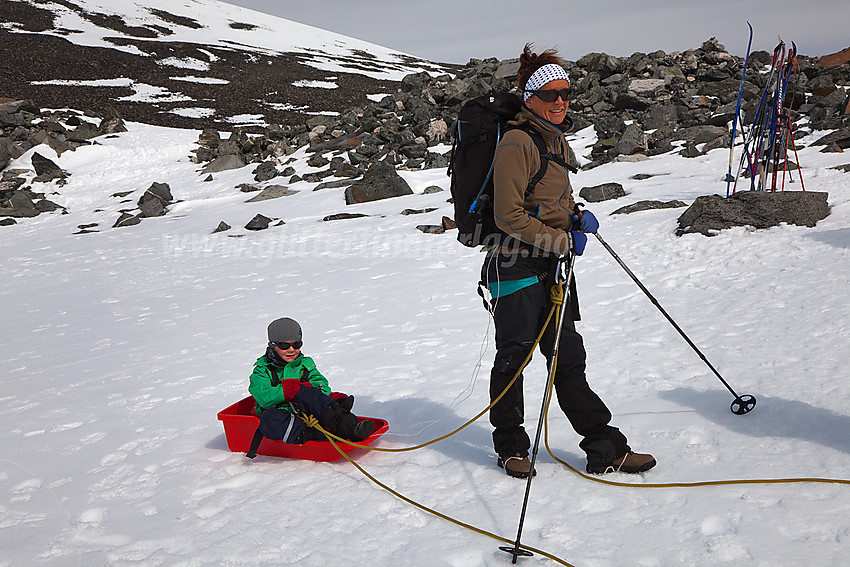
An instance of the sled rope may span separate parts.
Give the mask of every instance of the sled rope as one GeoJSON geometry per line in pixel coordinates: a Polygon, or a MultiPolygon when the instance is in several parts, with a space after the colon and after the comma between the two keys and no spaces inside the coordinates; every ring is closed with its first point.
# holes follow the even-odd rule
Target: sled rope
{"type": "Polygon", "coordinates": [[[356,443],[333,434],[318,426],[318,421],[314,416],[298,413],[308,426],[314,427],[328,437],[339,442],[358,448],[374,451],[393,453],[406,452],[420,449],[451,437],[474,423],[491,409],[511,388],[530,361],[537,346],[541,340],[544,332],[558,307],[563,301],[564,293],[562,288],[556,284],[550,291],[550,295],[553,305],[539,333],[528,354],[511,380],[505,388],[491,403],[463,425],[444,435],[424,443],[408,447],[394,448],[373,447],[356,443]]]}
{"type": "MultiPolygon", "coordinates": [[[[319,430],[326,435],[328,439],[336,450],[351,464],[372,482],[403,501],[423,511],[461,527],[466,529],[491,538],[500,542],[510,544],[514,544],[515,542],[499,535],[453,518],[434,509],[419,503],[412,499],[407,497],[383,483],[370,474],[339,447],[332,437],[337,437],[322,429],[319,425],[319,430]]],[[[539,549],[524,544],[520,544],[521,548],[548,558],[557,563],[566,567],[575,567],[572,565],[554,555],[539,549]]]]}
{"type": "MultiPolygon", "coordinates": [[[[376,485],[403,501],[423,511],[453,524],[503,543],[516,546],[516,542],[470,524],[460,521],[407,497],[383,483],[369,473],[338,446],[337,441],[356,447],[373,451],[394,452],[410,451],[430,445],[454,435],[477,420],[505,395],[528,363],[553,315],[558,323],[556,310],[564,301],[564,289],[555,284],[550,291],[550,296],[553,306],[530,352],[511,381],[502,393],[486,408],[465,424],[448,434],[428,442],[416,446],[394,449],[386,449],[361,445],[339,437],[323,429],[315,417],[301,413],[301,417],[309,427],[313,427],[320,431],[340,454],[363,475],[376,485]]],[[[743,479],[685,482],[638,484],[613,481],[586,474],[556,456],[549,445],[548,413],[554,388],[550,388],[544,415],[544,444],[551,457],[581,478],[605,485],[632,488],[683,488],[730,485],[771,484],[812,483],[850,484],[850,480],[810,477],[775,479],[743,479]]],[[[520,543],[519,548],[538,554],[566,567],[575,567],[554,555],[539,549],[520,543]]],[[[552,362],[554,368],[557,364],[557,352],[552,362]]]]}
{"type": "MultiPolygon", "coordinates": [[[[548,453],[553,459],[584,479],[598,483],[613,486],[643,488],[677,488],[732,485],[811,483],[842,484],[850,485],[850,480],[815,477],[783,478],[775,479],[742,479],[684,482],[634,484],[608,480],[583,473],[554,454],[548,442],[548,410],[554,388],[550,388],[550,392],[546,408],[544,427],[544,444],[548,453]]],[[[398,448],[385,448],[362,445],[337,436],[323,429],[316,418],[302,413],[301,417],[308,425],[316,428],[331,440],[367,450],[393,453],[411,451],[429,446],[452,436],[474,423],[492,408],[506,393],[513,385],[528,364],[548,325],[553,316],[557,318],[556,310],[564,301],[564,288],[556,283],[550,290],[550,299],[553,305],[528,355],[504,390],[485,408],[467,422],[451,432],[430,441],[414,446],[398,448]]],[[[552,363],[557,365],[557,352],[552,363]]]]}

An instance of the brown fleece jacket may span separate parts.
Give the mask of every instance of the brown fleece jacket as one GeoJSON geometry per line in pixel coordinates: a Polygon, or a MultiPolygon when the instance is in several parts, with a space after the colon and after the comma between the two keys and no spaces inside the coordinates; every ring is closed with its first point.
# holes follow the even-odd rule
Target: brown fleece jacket
{"type": "MultiPolygon", "coordinates": [[[[545,174],[532,193],[526,200],[525,191],[531,179],[540,167],[540,154],[534,142],[527,133],[519,129],[511,129],[503,137],[495,153],[494,178],[494,213],[496,225],[507,234],[543,251],[563,255],[569,251],[569,240],[566,232],[571,226],[571,216],[575,204],[567,170],[550,160],[545,174]]],[[[568,156],[569,152],[564,131],[544,121],[524,107],[509,125],[533,128],[542,134],[547,146],[547,151],[568,156]]],[[[567,130],[572,123],[565,121],[563,125],[567,130]]]]}

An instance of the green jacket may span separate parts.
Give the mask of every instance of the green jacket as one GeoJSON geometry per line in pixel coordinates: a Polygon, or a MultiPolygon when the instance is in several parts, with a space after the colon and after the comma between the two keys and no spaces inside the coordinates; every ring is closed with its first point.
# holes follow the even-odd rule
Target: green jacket
{"type": "Polygon", "coordinates": [[[332,392],[327,380],[317,369],[314,360],[301,354],[293,361],[283,366],[276,365],[268,361],[265,355],[261,357],[255,362],[253,371],[250,377],[249,391],[256,401],[255,409],[258,416],[264,408],[281,407],[291,411],[289,407],[283,406],[287,401],[284,397],[282,381],[291,379],[303,382],[308,382],[321,390],[324,394],[328,395],[332,392]],[[273,383],[272,367],[276,370],[277,376],[281,383],[273,383]]]}

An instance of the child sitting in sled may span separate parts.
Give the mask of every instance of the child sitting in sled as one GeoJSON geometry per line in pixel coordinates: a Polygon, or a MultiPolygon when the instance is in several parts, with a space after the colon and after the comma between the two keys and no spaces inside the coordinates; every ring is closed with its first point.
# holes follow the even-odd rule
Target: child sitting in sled
{"type": "Polygon", "coordinates": [[[266,353],[256,361],[250,379],[249,391],[256,401],[255,411],[260,418],[259,434],[267,438],[299,445],[310,440],[325,440],[325,436],[318,430],[307,426],[297,412],[314,416],[325,430],[337,436],[357,442],[365,440],[373,430],[375,424],[369,420],[360,420],[351,411],[355,398],[339,392],[332,392],[327,380],[318,370],[313,360],[301,354],[302,332],[300,325],[291,318],[279,318],[268,326],[268,344],[266,353]]]}

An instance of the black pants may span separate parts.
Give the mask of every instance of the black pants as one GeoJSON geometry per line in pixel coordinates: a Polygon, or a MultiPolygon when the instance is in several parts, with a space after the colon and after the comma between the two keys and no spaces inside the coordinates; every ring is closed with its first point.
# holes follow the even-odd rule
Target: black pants
{"type": "MultiPolygon", "coordinates": [[[[494,254],[485,260],[481,275],[485,283],[514,280],[536,276],[539,282],[494,300],[496,354],[490,382],[490,400],[495,399],[509,383],[530,351],[551,308],[550,289],[556,280],[557,258],[494,254]]],[[[574,320],[578,318],[578,305],[573,282],[571,282],[570,305],[566,312],[561,335],[554,386],[559,405],[577,433],[583,437],[580,446],[590,457],[600,458],[599,452],[605,452],[604,459],[618,458],[630,450],[625,437],[617,428],[608,425],[612,416],[605,404],[587,383],[585,372],[586,355],[581,335],[576,331],[574,320]]],[[[495,451],[502,456],[527,456],[531,442],[524,428],[523,376],[521,374],[509,391],[490,411],[490,421],[494,428],[493,437],[495,451]]],[[[554,315],[539,344],[540,350],[551,366],[556,330],[554,315]]]]}

